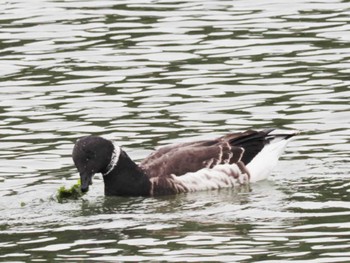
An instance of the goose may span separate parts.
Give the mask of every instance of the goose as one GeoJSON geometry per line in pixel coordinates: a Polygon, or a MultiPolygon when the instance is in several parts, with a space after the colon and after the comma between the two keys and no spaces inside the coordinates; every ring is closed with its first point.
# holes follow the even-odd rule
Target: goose
{"type": "Polygon", "coordinates": [[[215,139],[203,140],[173,144],[161,147],[153,152],[137,165],[122,148],[112,141],[99,136],[91,135],[83,137],[77,140],[74,146],[72,155],[73,161],[80,175],[82,192],[88,192],[94,174],[101,173],[103,177],[105,196],[155,196],[176,194],[204,190],[210,190],[244,185],[261,180],[266,179],[276,165],[287,144],[299,131],[291,131],[283,132],[273,129],[257,130],[248,130],[241,132],[230,133],[215,139]]]}

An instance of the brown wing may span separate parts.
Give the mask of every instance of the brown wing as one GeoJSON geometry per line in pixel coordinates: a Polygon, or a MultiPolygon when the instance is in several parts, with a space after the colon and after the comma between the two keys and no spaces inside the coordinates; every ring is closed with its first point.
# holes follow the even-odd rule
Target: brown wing
{"type": "Polygon", "coordinates": [[[156,151],[143,161],[140,166],[146,173],[150,177],[158,177],[173,174],[180,176],[189,172],[194,172],[206,167],[210,168],[217,164],[232,163],[237,163],[241,158],[244,151],[241,147],[237,147],[230,145],[229,141],[225,140],[225,136],[215,140],[209,140],[190,143],[176,144],[163,147],[156,151]]]}
{"type": "Polygon", "coordinates": [[[241,160],[244,165],[248,164],[264,147],[268,142],[276,136],[269,136],[269,133],[275,129],[267,129],[259,131],[249,130],[242,133],[229,134],[220,138],[225,141],[228,141],[230,145],[238,147],[242,147],[244,150],[244,154],[241,160]]]}

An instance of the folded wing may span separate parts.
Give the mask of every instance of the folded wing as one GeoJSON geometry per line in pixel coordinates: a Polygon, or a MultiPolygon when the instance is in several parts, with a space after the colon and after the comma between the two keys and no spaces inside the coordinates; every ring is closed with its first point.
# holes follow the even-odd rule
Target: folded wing
{"type": "MultiPolygon", "coordinates": [[[[247,157],[245,157],[244,141],[243,139],[247,137],[253,137],[258,132],[252,131],[248,131],[243,133],[232,133],[213,140],[206,140],[189,143],[184,143],[169,145],[159,149],[143,160],[140,166],[148,175],[150,177],[166,176],[172,174],[178,176],[180,176],[190,172],[195,172],[204,168],[212,168],[219,164],[231,164],[241,162],[242,157],[246,160],[256,153],[249,149],[247,157]],[[238,144],[235,143],[238,140],[238,144]],[[241,138],[242,140],[237,139],[241,138]]],[[[263,144],[262,140],[259,141],[254,144],[263,144]]],[[[257,151],[264,147],[259,145],[259,146],[257,151]]]]}

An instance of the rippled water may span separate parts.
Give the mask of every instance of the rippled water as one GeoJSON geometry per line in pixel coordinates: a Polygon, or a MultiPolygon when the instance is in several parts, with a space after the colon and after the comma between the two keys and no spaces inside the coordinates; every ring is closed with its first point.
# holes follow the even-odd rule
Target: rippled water
{"type": "Polygon", "coordinates": [[[47,261],[177,261],[280,262],[286,260],[308,262],[350,262],[350,181],[349,177],[350,135],[349,77],[350,71],[350,1],[326,0],[298,0],[293,2],[274,0],[207,1],[203,0],[160,1],[91,1],[7,0],[0,5],[0,230],[0,261],[12,262],[47,261]],[[256,129],[270,127],[302,130],[299,139],[291,143],[280,163],[268,181],[251,185],[250,189],[210,191],[156,198],[107,198],[103,196],[103,183],[101,177],[95,178],[93,190],[81,200],[58,203],[54,196],[59,186],[75,184],[78,176],[70,158],[74,139],[86,134],[102,134],[117,141],[136,160],[141,160],[156,146],[179,141],[217,136],[229,131],[241,131],[252,127],[256,129]]]}

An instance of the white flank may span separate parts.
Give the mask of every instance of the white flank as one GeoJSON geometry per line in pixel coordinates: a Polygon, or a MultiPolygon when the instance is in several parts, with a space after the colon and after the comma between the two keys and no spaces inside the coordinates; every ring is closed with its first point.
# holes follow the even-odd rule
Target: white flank
{"type": "Polygon", "coordinates": [[[291,139],[286,140],[284,139],[276,142],[277,139],[264,147],[246,167],[250,173],[250,182],[254,182],[266,179],[272,171],[277,164],[278,159],[282,154],[286,146],[291,139]]]}
{"type": "Polygon", "coordinates": [[[203,190],[211,190],[223,188],[236,186],[249,183],[249,179],[247,174],[243,174],[240,170],[236,164],[220,164],[210,169],[206,168],[200,170],[196,172],[186,174],[181,176],[177,176],[173,175],[173,180],[181,185],[184,185],[187,189],[187,191],[191,192],[203,190]]]}
{"type": "Polygon", "coordinates": [[[118,162],[120,155],[121,150],[119,146],[114,143],[113,144],[114,150],[113,150],[110,163],[109,164],[107,167],[107,172],[102,175],[105,176],[107,175],[114,169],[118,162]]]}

